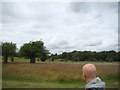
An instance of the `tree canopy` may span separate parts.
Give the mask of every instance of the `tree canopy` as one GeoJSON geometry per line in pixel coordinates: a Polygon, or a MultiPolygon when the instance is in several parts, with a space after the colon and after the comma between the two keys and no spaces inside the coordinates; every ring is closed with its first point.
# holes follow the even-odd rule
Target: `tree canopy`
{"type": "Polygon", "coordinates": [[[20,52],[21,55],[30,59],[30,63],[35,63],[35,58],[37,57],[41,59],[43,60],[41,61],[45,61],[47,57],[48,53],[48,51],[44,45],[44,44],[41,40],[39,41],[32,41],[34,42],[30,41],[29,43],[25,43],[22,47],[21,45],[20,52]]]}
{"type": "Polygon", "coordinates": [[[8,57],[12,57],[12,60],[16,53],[16,44],[11,42],[12,43],[6,42],[5,43],[1,43],[2,49],[2,55],[4,58],[4,63],[8,63],[8,57]]]}
{"type": "Polygon", "coordinates": [[[63,53],[58,55],[57,57],[61,59],[64,59],[66,61],[108,61],[106,62],[113,61],[118,61],[118,55],[119,57],[118,52],[114,51],[105,51],[97,52],[93,51],[95,52],[89,51],[73,51],[71,52],[63,52],[63,53]]]}

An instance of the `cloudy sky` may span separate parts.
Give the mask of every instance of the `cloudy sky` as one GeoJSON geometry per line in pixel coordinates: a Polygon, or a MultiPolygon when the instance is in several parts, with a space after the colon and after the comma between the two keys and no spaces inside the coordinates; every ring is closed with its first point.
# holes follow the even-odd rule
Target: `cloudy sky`
{"type": "Polygon", "coordinates": [[[52,53],[58,53],[67,52],[75,50],[82,50],[80,51],[89,50],[94,51],[113,50],[117,50],[118,44],[118,3],[116,2],[86,2],[15,2],[3,2],[2,5],[2,18],[1,17],[0,19],[2,19],[2,38],[0,40],[5,42],[6,41],[10,41],[16,43],[18,48],[25,43],[29,43],[27,42],[32,41],[40,40],[44,41],[45,45],[50,51],[52,53]]]}

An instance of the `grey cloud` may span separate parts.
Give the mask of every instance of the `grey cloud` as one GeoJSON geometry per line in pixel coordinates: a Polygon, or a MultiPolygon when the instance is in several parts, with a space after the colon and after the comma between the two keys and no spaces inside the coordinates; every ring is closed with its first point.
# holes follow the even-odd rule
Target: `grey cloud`
{"type": "Polygon", "coordinates": [[[74,46],[70,46],[72,45],[68,42],[64,40],[60,40],[62,41],[57,41],[53,43],[52,42],[49,46],[50,49],[70,49],[74,48],[74,46]]]}
{"type": "Polygon", "coordinates": [[[117,46],[120,46],[120,42],[119,40],[117,46]]]}
{"type": "Polygon", "coordinates": [[[96,42],[98,41],[88,44],[88,46],[99,46],[103,43],[100,41],[96,42]]]}
{"type": "Polygon", "coordinates": [[[2,6],[2,13],[3,15],[14,16],[15,15],[16,17],[15,13],[16,14],[14,5],[16,4],[12,3],[6,3],[8,2],[4,3],[3,1],[2,6]]]}
{"type": "MultiPolygon", "coordinates": [[[[118,30],[119,28],[118,33],[119,35],[120,36],[120,2],[118,2],[118,30]]],[[[120,39],[120,37],[119,36],[119,39],[120,39]]]]}
{"type": "Polygon", "coordinates": [[[73,2],[71,3],[4,3],[3,6],[3,13],[2,11],[3,18],[2,18],[4,22],[3,24],[3,28],[4,36],[3,40],[16,42],[18,46],[22,45],[22,43],[28,42],[32,40],[38,40],[42,39],[45,42],[47,49],[50,49],[50,52],[54,53],[58,52],[59,53],[64,51],[81,50],[103,50],[116,49],[113,43],[117,42],[116,41],[118,32],[116,32],[117,28],[117,14],[116,12],[117,8],[116,3],[100,3],[102,4],[96,3],[84,3],[80,2],[78,3],[73,2]],[[69,14],[66,10],[71,11],[69,14]]]}
{"type": "Polygon", "coordinates": [[[118,11],[120,14],[120,2],[118,2],[118,11]]]}
{"type": "Polygon", "coordinates": [[[12,2],[7,3],[9,2],[4,3],[3,1],[2,6],[2,17],[3,15],[2,19],[3,23],[12,23],[10,22],[17,23],[15,22],[19,23],[17,22],[21,21],[22,17],[21,19],[21,14],[22,12],[17,8],[15,7],[17,6],[16,3],[10,3],[12,2]]]}
{"type": "Polygon", "coordinates": [[[98,12],[102,11],[100,12],[104,12],[108,10],[110,11],[105,13],[111,13],[112,12],[117,13],[118,12],[117,7],[118,7],[118,3],[116,2],[95,2],[97,3],[93,3],[92,6],[93,8],[91,9],[98,11],[98,12]],[[97,8],[94,8],[95,7],[97,8]]]}
{"type": "Polygon", "coordinates": [[[68,45],[68,42],[63,40],[64,41],[58,41],[54,42],[48,46],[52,49],[60,49],[65,48],[66,45],[68,45]]]}
{"type": "Polygon", "coordinates": [[[32,19],[32,23],[33,22],[37,20],[38,21],[42,21],[49,20],[47,19],[51,16],[47,14],[45,14],[44,13],[46,12],[40,12],[42,11],[36,12],[36,10],[35,9],[39,10],[40,8],[40,6],[39,8],[30,9],[30,7],[37,7],[39,6],[32,5],[31,3],[27,4],[29,3],[24,3],[20,2],[22,3],[9,2],[5,2],[4,4],[3,2],[2,9],[3,19],[3,23],[24,23],[31,22],[32,19]],[[43,13],[44,15],[40,14],[43,13]]]}
{"type": "Polygon", "coordinates": [[[102,17],[104,15],[99,14],[98,15],[97,14],[95,18],[97,18],[97,19],[102,17]]]}
{"type": "Polygon", "coordinates": [[[0,25],[2,22],[2,3],[0,3],[0,25]]]}
{"type": "Polygon", "coordinates": [[[91,8],[89,3],[85,2],[72,2],[70,6],[72,11],[76,13],[83,12],[81,13],[86,13],[86,12],[90,11],[91,8]]]}
{"type": "Polygon", "coordinates": [[[113,11],[117,13],[117,9],[116,8],[117,8],[117,2],[103,2],[101,3],[101,2],[72,2],[70,5],[72,11],[75,13],[80,13],[81,12],[81,13],[88,13],[88,12],[92,12],[92,11],[98,11],[98,12],[101,11],[102,12],[102,11],[109,10],[109,11],[113,11]],[[104,9],[104,10],[103,10],[104,9]],[[116,10],[115,9],[116,9],[116,10]]]}
{"type": "Polygon", "coordinates": [[[32,27],[36,29],[46,29],[44,28],[48,29],[46,28],[50,29],[54,26],[50,23],[46,23],[42,22],[44,23],[40,22],[36,22],[38,23],[35,23],[32,27]]]}
{"type": "Polygon", "coordinates": [[[59,42],[59,45],[66,45],[70,44],[66,41],[63,41],[59,42]]]}
{"type": "Polygon", "coordinates": [[[59,49],[60,47],[58,45],[54,44],[50,44],[48,47],[51,49],[59,49]]]}
{"type": "Polygon", "coordinates": [[[42,34],[43,33],[39,30],[33,29],[28,29],[30,30],[26,30],[23,32],[29,35],[30,34],[34,36],[38,35],[41,36],[42,34]]]}

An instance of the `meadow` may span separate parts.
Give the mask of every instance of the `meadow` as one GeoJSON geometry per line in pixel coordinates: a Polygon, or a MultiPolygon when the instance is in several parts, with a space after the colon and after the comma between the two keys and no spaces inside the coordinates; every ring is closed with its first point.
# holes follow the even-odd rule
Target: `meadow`
{"type": "Polygon", "coordinates": [[[50,60],[48,60],[45,62],[38,62],[34,64],[30,64],[28,59],[20,58],[15,58],[15,60],[14,62],[10,62],[7,64],[2,64],[2,87],[5,88],[84,88],[86,84],[86,83],[82,77],[82,73],[81,69],[84,64],[89,63],[93,63],[96,65],[97,69],[97,74],[106,84],[106,88],[118,88],[118,66],[119,66],[117,62],[82,62],[84,61],[78,62],[61,62],[57,60],[54,62],[50,62],[50,60]]]}

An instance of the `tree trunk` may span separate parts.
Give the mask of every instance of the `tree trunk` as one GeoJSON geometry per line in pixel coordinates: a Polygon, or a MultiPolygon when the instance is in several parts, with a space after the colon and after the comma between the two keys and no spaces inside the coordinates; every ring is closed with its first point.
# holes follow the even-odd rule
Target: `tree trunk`
{"type": "Polygon", "coordinates": [[[52,59],[52,62],[54,62],[54,59],[52,59]]]}
{"type": "Polygon", "coordinates": [[[11,62],[15,61],[14,60],[14,57],[11,57],[11,62]]]}
{"type": "Polygon", "coordinates": [[[31,57],[33,58],[30,58],[30,63],[35,63],[35,58],[31,57]]]}
{"type": "Polygon", "coordinates": [[[8,63],[8,56],[4,56],[4,63],[8,63]]]}
{"type": "Polygon", "coordinates": [[[37,61],[40,61],[40,59],[37,59],[37,61]]]}
{"type": "Polygon", "coordinates": [[[67,62],[69,60],[66,59],[65,61],[67,62]]]}

